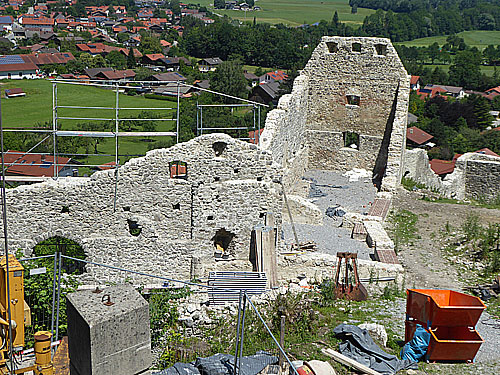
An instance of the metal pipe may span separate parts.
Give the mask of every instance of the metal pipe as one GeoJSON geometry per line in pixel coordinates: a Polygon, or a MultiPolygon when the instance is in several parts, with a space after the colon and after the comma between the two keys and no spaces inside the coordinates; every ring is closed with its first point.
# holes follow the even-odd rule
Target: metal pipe
{"type": "Polygon", "coordinates": [[[246,303],[247,299],[246,292],[244,292],[243,297],[243,304],[242,309],[243,313],[241,327],[240,347],[238,373],[238,375],[240,375],[241,367],[241,362],[243,354],[244,338],[245,323],[246,311],[246,303]]]}
{"type": "Polygon", "coordinates": [[[118,172],[118,144],[119,122],[119,92],[118,85],[117,83],[116,89],[116,93],[115,114],[115,179],[113,207],[113,212],[116,212],[117,190],[118,172]]]}
{"type": "Polygon", "coordinates": [[[200,105],[200,107],[251,107],[256,106],[253,104],[203,104],[205,105],[200,105]]]}
{"type": "Polygon", "coordinates": [[[22,258],[18,259],[19,262],[35,260],[40,259],[52,257],[54,257],[54,254],[50,254],[48,255],[38,256],[26,258],[22,258]]]}
{"type": "Polygon", "coordinates": [[[115,119],[113,118],[96,118],[78,117],[58,117],[58,119],[71,120],[88,120],[105,121],[112,121],[115,119]]]}
{"type": "Polygon", "coordinates": [[[52,300],[51,321],[51,334],[52,332],[51,341],[51,345],[52,345],[54,338],[54,322],[55,308],[56,288],[56,280],[57,260],[57,255],[55,252],[52,256],[54,257],[53,279],[53,289],[52,300]]]}
{"type": "MultiPolygon", "coordinates": [[[[173,110],[177,108],[171,107],[160,107],[152,108],[146,107],[142,108],[138,107],[120,107],[117,109],[122,110],[173,110]]],[[[57,108],[79,109],[97,109],[110,110],[114,110],[117,108],[113,107],[101,107],[81,106],[57,106],[57,108]]]]}
{"type": "Polygon", "coordinates": [[[238,358],[240,333],[240,319],[241,315],[242,295],[242,290],[240,290],[239,297],[238,308],[237,325],[236,346],[235,351],[234,362],[233,375],[236,375],[236,370],[238,362],[238,358]]]}
{"type": "Polygon", "coordinates": [[[180,85],[178,80],[177,87],[177,115],[176,138],[176,143],[179,143],[180,122],[180,85]]]}
{"type": "Polygon", "coordinates": [[[256,107],[258,108],[258,144],[260,147],[260,143],[261,136],[260,138],[261,132],[261,111],[260,107],[256,107]]]}
{"type": "Polygon", "coordinates": [[[248,130],[248,127],[242,127],[226,128],[220,127],[211,128],[213,127],[210,127],[206,128],[203,129],[207,130],[248,130]]]}
{"type": "MultiPolygon", "coordinates": [[[[54,81],[53,86],[53,121],[52,125],[53,147],[53,159],[55,162],[56,150],[56,142],[57,120],[57,85],[54,81]]],[[[57,167],[54,162],[53,171],[53,176],[56,176],[57,168],[57,167]]]]}
{"type": "Polygon", "coordinates": [[[10,364],[9,373],[13,375],[14,365],[13,367],[12,326],[10,287],[9,258],[8,245],[7,213],[6,190],[5,180],[4,151],[4,144],[1,101],[1,90],[0,92],[0,138],[2,158],[2,183],[1,187],[2,197],[2,212],[3,224],[4,240],[6,263],[7,305],[9,333],[9,350],[8,352],[10,364]]]}
{"type": "MultiPolygon", "coordinates": [[[[43,142],[50,137],[50,134],[44,138],[29,150],[25,153],[21,154],[22,153],[18,153],[22,155],[19,157],[7,166],[6,169],[7,169],[11,166],[15,165],[16,162],[35,148],[43,142]]],[[[19,154],[17,153],[12,153],[12,152],[8,154],[19,154]]]]}
{"type": "Polygon", "coordinates": [[[57,341],[58,340],[59,326],[60,306],[60,302],[61,282],[61,278],[62,258],[62,252],[59,252],[59,256],[58,275],[58,285],[57,298],[56,319],[56,335],[55,340],[57,341]]]}
{"type": "MultiPolygon", "coordinates": [[[[295,367],[292,363],[282,347],[281,347],[279,343],[272,333],[259,312],[253,304],[250,298],[248,298],[249,305],[252,307],[263,324],[265,328],[270,335],[273,340],[282,354],[293,370],[295,375],[299,375],[295,367]]],[[[246,291],[245,294],[246,296],[246,291]]]]}

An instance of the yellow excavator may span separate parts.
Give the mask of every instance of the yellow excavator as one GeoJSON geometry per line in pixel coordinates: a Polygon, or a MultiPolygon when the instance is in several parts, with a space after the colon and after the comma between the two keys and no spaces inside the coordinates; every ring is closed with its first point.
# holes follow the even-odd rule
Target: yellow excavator
{"type": "Polygon", "coordinates": [[[24,368],[9,369],[9,358],[15,352],[23,349],[25,342],[25,336],[24,332],[25,326],[31,325],[31,319],[30,308],[24,300],[24,268],[13,254],[9,254],[8,259],[8,270],[5,256],[0,258],[0,360],[0,375],[9,374],[23,374],[32,370],[37,375],[54,375],[54,370],[51,357],[51,332],[47,331],[40,331],[35,333],[34,338],[35,364],[24,368]],[[9,328],[8,300],[10,296],[10,300],[11,328],[9,328]],[[12,337],[8,337],[11,331],[12,337]]]}

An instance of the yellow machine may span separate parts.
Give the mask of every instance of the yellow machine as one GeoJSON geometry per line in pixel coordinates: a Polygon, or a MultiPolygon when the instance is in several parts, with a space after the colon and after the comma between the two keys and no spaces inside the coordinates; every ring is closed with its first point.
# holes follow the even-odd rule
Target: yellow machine
{"type": "MultiPolygon", "coordinates": [[[[24,332],[25,326],[29,326],[31,322],[30,310],[24,299],[24,269],[14,255],[9,254],[8,261],[9,272],[7,276],[7,271],[6,256],[0,258],[0,355],[0,375],[9,374],[9,370],[7,366],[10,351],[23,350],[25,337],[24,332]],[[8,315],[8,299],[7,286],[9,284],[10,298],[12,341],[12,348],[10,345],[8,315]],[[7,283],[7,277],[9,277],[9,283],[7,283]]],[[[51,349],[50,341],[52,335],[50,332],[42,331],[35,333],[34,337],[35,341],[35,354],[36,358],[35,365],[24,368],[16,369],[14,374],[21,374],[32,370],[37,375],[53,375],[54,371],[51,359],[51,349]]]]}

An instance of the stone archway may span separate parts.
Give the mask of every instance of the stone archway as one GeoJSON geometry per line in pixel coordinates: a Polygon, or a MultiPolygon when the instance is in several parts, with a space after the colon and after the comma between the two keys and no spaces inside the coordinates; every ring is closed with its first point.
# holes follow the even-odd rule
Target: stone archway
{"type": "MultiPolygon", "coordinates": [[[[40,241],[33,247],[32,252],[34,256],[50,255],[60,251],[64,255],[85,260],[87,256],[82,245],[76,241],[59,235],[49,235],[47,238],[40,241]]],[[[86,272],[85,267],[85,263],[66,259],[63,259],[62,264],[62,268],[64,272],[72,274],[82,274],[86,272]]]]}

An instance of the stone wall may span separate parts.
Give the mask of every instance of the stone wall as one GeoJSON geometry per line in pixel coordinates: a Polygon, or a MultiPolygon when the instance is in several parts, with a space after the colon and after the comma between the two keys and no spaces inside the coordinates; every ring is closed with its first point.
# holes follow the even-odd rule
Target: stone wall
{"type": "Polygon", "coordinates": [[[299,75],[294,81],[293,88],[291,94],[283,95],[280,99],[277,108],[268,113],[266,120],[265,127],[260,139],[260,147],[264,150],[271,152],[273,156],[273,160],[283,168],[283,184],[287,191],[293,190],[293,186],[302,176],[308,167],[307,162],[307,149],[304,141],[306,129],[307,103],[308,82],[307,77],[303,75],[299,75]]]}
{"type": "Polygon", "coordinates": [[[400,171],[405,143],[407,110],[409,97],[409,78],[394,48],[388,39],[381,38],[341,37],[324,37],[313,53],[302,74],[306,75],[308,80],[307,142],[309,150],[309,168],[326,169],[345,171],[354,168],[363,168],[371,171],[380,178],[385,174],[387,180],[382,186],[390,190],[399,184],[400,171]],[[349,136],[353,136],[359,139],[355,148],[350,147],[349,136]]]}
{"type": "MultiPolygon", "coordinates": [[[[66,178],[7,190],[9,242],[10,250],[21,249],[28,256],[38,242],[56,235],[72,239],[83,246],[88,260],[164,276],[188,279],[192,256],[198,257],[206,270],[225,269],[232,260],[247,270],[251,270],[249,259],[251,231],[255,225],[262,224],[267,212],[274,212],[278,229],[281,224],[282,195],[280,186],[275,182],[281,178],[281,170],[273,162],[272,155],[254,145],[236,140],[224,134],[202,136],[170,148],[151,151],[144,157],[131,160],[118,170],[116,208],[114,202],[115,181],[114,170],[98,172],[88,178],[66,178]],[[223,230],[234,236],[227,248],[230,261],[215,261],[215,236],[223,230]],[[176,160],[187,162],[187,179],[170,177],[169,163],[176,160]],[[135,237],[129,230],[129,222],[137,224],[142,232],[135,237]]],[[[96,266],[87,266],[88,270],[99,279],[115,279],[117,274],[96,266]]]]}
{"type": "Polygon", "coordinates": [[[462,200],[467,199],[490,201],[494,201],[500,198],[500,162],[500,158],[476,153],[467,153],[463,155],[456,160],[454,171],[442,179],[431,170],[426,151],[421,149],[406,150],[403,174],[417,182],[423,184],[429,188],[437,190],[446,197],[462,200]]]}

